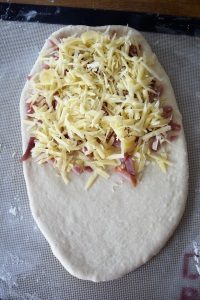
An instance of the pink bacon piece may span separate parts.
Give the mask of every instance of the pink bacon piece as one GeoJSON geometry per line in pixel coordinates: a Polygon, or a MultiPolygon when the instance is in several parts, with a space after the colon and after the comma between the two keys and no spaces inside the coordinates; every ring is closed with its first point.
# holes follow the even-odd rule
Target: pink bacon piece
{"type": "Polygon", "coordinates": [[[84,169],[84,171],[89,172],[93,172],[93,169],[89,166],[85,166],[84,169]]]}
{"type": "Polygon", "coordinates": [[[136,174],[135,170],[134,169],[132,160],[131,156],[127,156],[129,155],[125,156],[124,161],[125,167],[128,173],[131,175],[135,176],[136,174]]]}
{"type": "Polygon", "coordinates": [[[27,77],[28,81],[29,79],[30,81],[33,76],[32,75],[28,75],[27,77]]]}
{"type": "Polygon", "coordinates": [[[150,84],[151,89],[155,91],[155,93],[151,92],[149,92],[149,102],[151,103],[155,101],[153,100],[157,97],[160,97],[162,95],[163,91],[163,87],[161,85],[157,85],[155,80],[152,80],[151,85],[150,84]]]}
{"type": "Polygon", "coordinates": [[[31,150],[34,148],[35,144],[35,137],[30,137],[27,148],[21,159],[22,162],[28,159],[31,155],[31,150]]]}
{"type": "Polygon", "coordinates": [[[73,172],[78,175],[82,173],[83,173],[83,168],[82,168],[79,166],[74,166],[73,168],[73,172]]]}
{"type": "Polygon", "coordinates": [[[165,118],[170,118],[172,116],[173,110],[172,106],[168,105],[164,105],[166,106],[163,106],[163,112],[162,116],[165,118]]]}
{"type": "Polygon", "coordinates": [[[121,160],[122,164],[122,165],[115,168],[115,171],[119,172],[123,176],[129,179],[134,186],[138,185],[137,184],[137,178],[135,170],[133,164],[131,156],[127,155],[121,160]]]}
{"type": "Polygon", "coordinates": [[[53,40],[49,39],[49,41],[53,49],[54,48],[56,50],[58,50],[58,46],[57,45],[53,40]]]}
{"type": "Polygon", "coordinates": [[[126,169],[119,166],[115,168],[115,171],[119,172],[122,176],[129,179],[133,185],[134,186],[138,185],[137,184],[137,179],[136,175],[133,175],[129,173],[128,172],[126,169]]]}
{"type": "Polygon", "coordinates": [[[94,170],[89,166],[82,167],[78,166],[74,166],[73,171],[75,174],[79,175],[85,171],[87,172],[91,172],[94,170]]]}
{"type": "Polygon", "coordinates": [[[171,130],[168,132],[167,137],[170,141],[173,141],[177,139],[179,135],[179,133],[181,130],[181,125],[177,123],[172,120],[167,124],[171,126],[171,130]]]}
{"type": "Polygon", "coordinates": [[[171,127],[171,131],[174,131],[179,132],[181,129],[181,125],[171,120],[169,123],[169,124],[171,127]]]}
{"type": "Polygon", "coordinates": [[[34,110],[31,104],[30,103],[26,103],[26,110],[27,114],[33,114],[34,112],[34,110]]]}
{"type": "Polygon", "coordinates": [[[51,67],[49,65],[45,64],[44,65],[43,63],[42,68],[47,70],[51,67]]]}

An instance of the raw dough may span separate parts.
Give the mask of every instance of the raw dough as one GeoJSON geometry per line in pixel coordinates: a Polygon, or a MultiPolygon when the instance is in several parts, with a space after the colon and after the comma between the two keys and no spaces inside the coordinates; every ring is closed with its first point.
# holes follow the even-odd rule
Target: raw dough
{"type": "MultiPolygon", "coordinates": [[[[187,196],[188,178],[188,170],[187,153],[183,129],[180,136],[171,146],[171,158],[173,165],[165,175],[157,166],[149,165],[146,169],[142,180],[136,188],[132,187],[128,181],[115,187],[115,191],[112,190],[113,185],[121,180],[120,175],[115,174],[108,180],[98,179],[93,187],[88,191],[84,190],[85,175],[74,176],[68,186],[57,176],[51,166],[46,165],[42,167],[30,161],[23,163],[23,167],[32,214],[40,229],[50,245],[54,254],[68,271],[78,278],[95,281],[103,281],[115,279],[139,267],[160,251],[172,234],[179,222],[184,210],[187,196]]],[[[181,124],[181,116],[178,110],[173,90],[168,77],[157,60],[155,70],[163,80],[165,97],[176,112],[176,121],[181,124]]],[[[53,33],[51,37],[68,36],[76,33],[80,33],[90,29],[94,30],[105,31],[106,27],[67,26],[53,33]]],[[[21,95],[20,105],[21,119],[25,118],[25,102],[30,91],[28,80],[21,95]]],[[[152,55],[151,49],[140,33],[131,28],[133,35],[138,39],[148,55],[152,55]]],[[[23,150],[27,147],[28,136],[25,125],[22,124],[23,150]]],[[[110,26],[110,30],[115,30],[125,35],[130,28],[121,26],[110,26]]],[[[31,72],[35,72],[40,67],[37,60],[31,72]]],[[[42,49],[49,47],[47,41],[42,49]]]]}

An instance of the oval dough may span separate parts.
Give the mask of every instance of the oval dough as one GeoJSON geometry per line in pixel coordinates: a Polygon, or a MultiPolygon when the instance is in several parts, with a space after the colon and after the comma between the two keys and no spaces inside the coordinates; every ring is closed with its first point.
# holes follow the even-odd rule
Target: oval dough
{"type": "MultiPolygon", "coordinates": [[[[113,174],[109,180],[98,179],[93,187],[88,191],[84,191],[85,174],[80,176],[75,175],[69,184],[65,185],[61,178],[57,177],[51,166],[46,165],[41,167],[30,161],[24,162],[23,167],[32,214],[40,229],[49,243],[54,254],[68,271],[78,278],[95,281],[103,281],[115,279],[139,267],[160,251],[172,234],[179,222],[184,210],[187,196],[188,176],[188,167],[186,146],[183,129],[180,136],[171,146],[171,158],[173,165],[166,174],[162,173],[157,166],[151,164],[146,168],[142,180],[135,189],[128,182],[118,185],[113,193],[112,187],[115,182],[119,182],[122,178],[117,174],[113,174]]],[[[165,96],[174,108],[177,122],[181,124],[181,116],[178,110],[173,90],[168,77],[156,58],[155,69],[162,80],[165,96]]],[[[67,26],[53,33],[51,37],[69,36],[75,33],[80,33],[89,29],[101,31],[105,31],[107,27],[67,26]]],[[[121,26],[110,26],[110,30],[115,30],[125,36],[130,29],[135,38],[139,41],[147,55],[153,55],[151,49],[141,34],[133,29],[121,26]]],[[[30,91],[28,80],[21,95],[20,106],[21,119],[25,118],[25,103],[30,91]]],[[[27,148],[28,135],[24,124],[22,123],[23,150],[27,148]]],[[[38,59],[30,73],[34,73],[39,67],[38,59]]],[[[49,47],[46,41],[43,50],[49,47]]]]}

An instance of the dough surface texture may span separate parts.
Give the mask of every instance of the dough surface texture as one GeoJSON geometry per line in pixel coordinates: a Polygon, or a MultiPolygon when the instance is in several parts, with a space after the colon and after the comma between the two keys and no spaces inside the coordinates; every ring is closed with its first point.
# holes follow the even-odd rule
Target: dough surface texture
{"type": "MultiPolygon", "coordinates": [[[[139,267],[159,252],[171,236],[178,224],[184,211],[187,196],[188,176],[188,170],[187,153],[184,133],[182,128],[179,138],[170,145],[170,157],[172,164],[164,174],[158,167],[151,164],[146,168],[142,179],[135,189],[127,181],[112,188],[121,178],[119,174],[114,174],[107,180],[99,178],[89,191],[84,191],[84,185],[87,174],[82,174],[81,176],[73,175],[71,181],[66,186],[49,164],[42,167],[30,160],[22,164],[32,213],[38,226],[50,245],[53,252],[68,272],[79,278],[96,282],[101,281],[113,280],[139,267]]],[[[155,70],[163,82],[165,97],[173,108],[175,112],[177,122],[182,125],[181,117],[176,102],[173,90],[168,77],[156,58],[155,70]]],[[[81,33],[87,30],[105,31],[107,27],[67,26],[53,33],[51,37],[68,36],[81,33]]],[[[121,26],[110,26],[110,30],[115,30],[124,36],[130,29],[148,55],[152,55],[152,51],[148,44],[140,33],[133,29],[121,26]]],[[[20,106],[21,119],[25,118],[25,101],[31,91],[28,80],[21,95],[20,106]]],[[[25,126],[22,121],[23,150],[26,149],[29,137],[25,126]]],[[[35,72],[39,68],[37,60],[31,72],[35,72]]],[[[42,49],[48,49],[47,41],[42,49]]]]}

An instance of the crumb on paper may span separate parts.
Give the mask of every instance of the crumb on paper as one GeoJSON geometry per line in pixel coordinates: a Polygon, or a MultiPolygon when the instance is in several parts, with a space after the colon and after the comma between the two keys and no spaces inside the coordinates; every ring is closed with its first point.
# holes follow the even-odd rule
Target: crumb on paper
{"type": "Polygon", "coordinates": [[[116,189],[120,187],[120,184],[121,186],[124,182],[125,181],[121,180],[117,182],[115,182],[112,186],[112,192],[115,192],[116,189]]]}
{"type": "Polygon", "coordinates": [[[38,229],[37,225],[34,225],[33,228],[33,230],[37,232],[38,231],[40,230],[38,229]]]}
{"type": "Polygon", "coordinates": [[[14,205],[14,208],[13,206],[9,209],[9,213],[13,215],[14,216],[18,215],[17,214],[17,209],[14,205]]]}
{"type": "Polygon", "coordinates": [[[12,158],[15,158],[16,154],[16,152],[13,152],[12,154],[12,158]]]}
{"type": "Polygon", "coordinates": [[[112,192],[115,192],[115,185],[113,185],[112,188],[112,192]]]}
{"type": "Polygon", "coordinates": [[[200,244],[195,241],[193,243],[193,247],[195,255],[194,254],[195,266],[197,271],[200,275],[200,244]]]}
{"type": "Polygon", "coordinates": [[[35,10],[31,10],[27,13],[23,13],[23,17],[24,17],[26,21],[29,21],[33,19],[37,16],[37,11],[35,10]]]}

